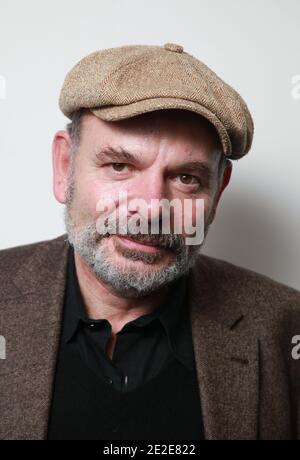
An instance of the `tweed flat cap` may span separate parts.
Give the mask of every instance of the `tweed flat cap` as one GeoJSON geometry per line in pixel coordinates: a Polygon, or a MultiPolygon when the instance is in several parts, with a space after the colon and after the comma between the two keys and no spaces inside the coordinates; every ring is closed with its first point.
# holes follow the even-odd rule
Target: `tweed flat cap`
{"type": "Polygon", "coordinates": [[[143,113],[166,109],[181,109],[194,112],[204,117],[211,122],[217,131],[223,148],[223,152],[228,158],[235,159],[243,157],[251,147],[254,127],[251,115],[245,102],[237,92],[220,78],[208,67],[193,56],[184,51],[182,46],[172,43],[168,43],[163,46],[135,45],[100,50],[86,56],[75,65],[66,76],[60,95],[59,104],[61,110],[68,118],[72,118],[73,112],[85,107],[102,120],[113,121],[129,118],[143,113]]]}

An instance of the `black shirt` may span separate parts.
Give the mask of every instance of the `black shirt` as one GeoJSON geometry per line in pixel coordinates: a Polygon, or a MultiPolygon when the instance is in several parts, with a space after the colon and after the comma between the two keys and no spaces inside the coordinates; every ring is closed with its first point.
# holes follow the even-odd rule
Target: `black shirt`
{"type": "Polygon", "coordinates": [[[172,353],[188,368],[192,370],[193,362],[193,355],[188,338],[188,331],[186,318],[187,313],[184,302],[186,291],[186,276],[171,285],[169,298],[151,313],[142,316],[125,324],[123,328],[116,334],[116,340],[112,360],[105,353],[107,343],[111,334],[111,325],[107,319],[92,320],[87,317],[77,278],[74,259],[74,250],[70,245],[69,256],[68,283],[63,338],[67,344],[72,340],[78,342],[78,349],[85,362],[99,377],[104,379],[120,391],[129,391],[137,387],[153,377],[161,370],[172,353]]]}

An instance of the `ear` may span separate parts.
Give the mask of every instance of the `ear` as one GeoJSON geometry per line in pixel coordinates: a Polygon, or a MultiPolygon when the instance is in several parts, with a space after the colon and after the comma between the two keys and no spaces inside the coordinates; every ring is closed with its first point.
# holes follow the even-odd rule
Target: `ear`
{"type": "Polygon", "coordinates": [[[212,210],[211,213],[210,223],[212,223],[215,218],[217,207],[222,194],[224,190],[227,186],[229,184],[232,172],[232,163],[228,158],[224,170],[221,184],[219,188],[219,189],[215,198],[215,202],[212,210]]]}
{"type": "Polygon", "coordinates": [[[56,200],[62,204],[66,202],[66,198],[67,182],[70,164],[71,140],[69,134],[65,131],[58,131],[55,135],[52,145],[52,155],[53,177],[53,190],[56,200]]]}

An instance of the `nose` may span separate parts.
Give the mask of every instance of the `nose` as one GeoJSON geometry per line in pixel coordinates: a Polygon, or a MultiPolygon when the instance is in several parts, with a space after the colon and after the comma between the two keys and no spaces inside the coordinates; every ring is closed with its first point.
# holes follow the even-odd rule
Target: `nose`
{"type": "Polygon", "coordinates": [[[144,175],[139,182],[135,184],[135,189],[133,195],[132,193],[133,199],[129,200],[128,209],[130,215],[137,213],[144,219],[148,221],[160,221],[162,217],[162,206],[164,200],[168,199],[166,186],[163,174],[156,171],[154,171],[150,174],[144,175]]]}

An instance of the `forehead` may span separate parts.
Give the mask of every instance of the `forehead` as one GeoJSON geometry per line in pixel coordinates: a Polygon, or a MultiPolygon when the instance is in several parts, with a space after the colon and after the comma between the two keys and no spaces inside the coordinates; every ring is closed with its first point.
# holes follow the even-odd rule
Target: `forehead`
{"type": "Polygon", "coordinates": [[[128,119],[118,121],[108,122],[100,119],[93,114],[89,112],[84,115],[81,128],[81,142],[84,147],[90,148],[116,144],[127,149],[136,149],[149,154],[149,150],[157,151],[162,150],[169,153],[171,150],[175,156],[178,151],[183,156],[210,156],[212,160],[221,150],[221,146],[218,135],[215,129],[209,121],[197,114],[184,110],[160,110],[133,117],[128,119]]]}

